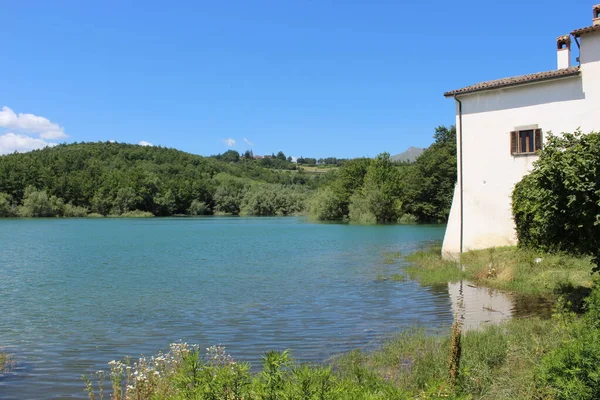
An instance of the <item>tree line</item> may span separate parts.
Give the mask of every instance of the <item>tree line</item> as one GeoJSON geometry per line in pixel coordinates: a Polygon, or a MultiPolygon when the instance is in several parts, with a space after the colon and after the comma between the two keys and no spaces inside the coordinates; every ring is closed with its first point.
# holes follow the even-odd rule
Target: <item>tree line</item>
{"type": "Polygon", "coordinates": [[[229,150],[224,153],[210,156],[218,160],[234,163],[241,162],[253,162],[264,167],[271,168],[286,169],[293,170],[297,169],[297,165],[320,165],[341,166],[347,159],[332,157],[321,158],[299,157],[294,161],[291,156],[286,156],[283,151],[279,151],[277,154],[273,153],[271,155],[261,156],[255,156],[253,150],[246,150],[245,152],[241,153],[235,150],[229,150]]]}
{"type": "Polygon", "coordinates": [[[388,153],[382,153],[374,159],[363,158],[346,161],[338,170],[332,172],[333,179],[317,191],[310,201],[309,210],[311,217],[320,220],[347,220],[360,223],[433,222],[445,222],[449,215],[457,173],[456,162],[456,135],[455,128],[441,126],[435,129],[434,142],[414,163],[394,163],[388,153]]]}
{"type": "Polygon", "coordinates": [[[102,142],[68,144],[21,154],[13,154],[0,157],[0,216],[79,216],[91,213],[102,215],[123,215],[137,210],[159,216],[183,214],[216,214],[287,215],[303,212],[305,198],[328,177],[293,171],[284,171],[265,168],[255,163],[233,163],[209,157],[203,157],[168,148],[102,142]]]}
{"type": "MultiPolygon", "coordinates": [[[[456,175],[456,145],[453,128],[438,127],[434,136],[436,142],[413,164],[395,164],[386,152],[373,159],[344,160],[340,167],[326,174],[313,174],[302,171],[282,151],[270,158],[254,159],[251,153],[241,155],[233,150],[212,157],[203,157],[168,148],[104,142],[66,144],[22,154],[0,156],[0,217],[47,217],[56,216],[73,217],[91,215],[153,215],[160,216],[183,215],[288,215],[309,214],[317,220],[343,220],[363,223],[422,222],[444,222],[449,212],[456,175]]],[[[332,158],[329,162],[340,161],[332,158]]]]}

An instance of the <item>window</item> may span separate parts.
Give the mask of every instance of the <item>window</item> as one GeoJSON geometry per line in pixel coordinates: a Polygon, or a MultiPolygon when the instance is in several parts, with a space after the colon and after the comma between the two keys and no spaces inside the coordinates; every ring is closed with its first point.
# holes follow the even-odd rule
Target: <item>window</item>
{"type": "Polygon", "coordinates": [[[527,130],[512,131],[510,136],[511,146],[511,155],[528,154],[534,154],[538,151],[542,149],[542,129],[525,129],[527,130]]]}

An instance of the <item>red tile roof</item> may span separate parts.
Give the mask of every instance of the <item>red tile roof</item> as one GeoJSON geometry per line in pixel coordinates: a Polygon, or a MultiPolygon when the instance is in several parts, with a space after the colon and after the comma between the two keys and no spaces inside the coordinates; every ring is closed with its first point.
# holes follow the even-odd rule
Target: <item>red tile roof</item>
{"type": "Polygon", "coordinates": [[[571,67],[569,68],[525,75],[489,81],[479,83],[459,89],[444,93],[444,97],[451,97],[457,95],[465,94],[495,89],[510,87],[525,84],[550,80],[579,75],[580,71],[579,67],[571,67]]]}
{"type": "Polygon", "coordinates": [[[571,32],[571,35],[578,37],[584,34],[591,33],[591,32],[600,31],[600,25],[593,25],[595,26],[591,26],[578,29],[571,32]]]}

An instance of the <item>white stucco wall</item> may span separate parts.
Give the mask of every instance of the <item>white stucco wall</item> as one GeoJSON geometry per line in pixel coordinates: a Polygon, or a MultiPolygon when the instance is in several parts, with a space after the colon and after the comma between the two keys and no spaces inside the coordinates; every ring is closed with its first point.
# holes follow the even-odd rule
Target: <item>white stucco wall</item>
{"type": "MultiPolygon", "coordinates": [[[[546,133],[572,132],[579,128],[585,133],[600,130],[600,32],[581,37],[581,74],[575,77],[464,95],[458,98],[462,101],[464,212],[463,220],[464,228],[463,251],[516,244],[515,230],[511,210],[511,195],[513,187],[530,170],[537,156],[533,155],[513,156],[510,152],[510,132],[524,126],[536,125],[546,133]]],[[[443,254],[450,257],[460,253],[460,187],[457,185],[443,246],[443,254]]],[[[457,131],[461,128],[457,117],[457,131]]]]}

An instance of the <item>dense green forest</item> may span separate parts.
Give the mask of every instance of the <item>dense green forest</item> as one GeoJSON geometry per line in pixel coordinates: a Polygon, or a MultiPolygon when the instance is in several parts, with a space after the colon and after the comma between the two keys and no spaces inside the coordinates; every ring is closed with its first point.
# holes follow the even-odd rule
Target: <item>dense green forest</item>
{"type": "Polygon", "coordinates": [[[449,214],[457,174],[456,159],[456,135],[455,128],[441,126],[435,129],[434,142],[414,163],[393,163],[388,153],[379,154],[375,159],[360,159],[348,160],[338,169],[329,182],[324,184],[310,200],[309,209],[311,216],[320,220],[348,220],[360,223],[429,222],[445,222],[449,214]]]}
{"type": "Polygon", "coordinates": [[[22,217],[135,216],[205,215],[210,214],[263,216],[309,214],[318,220],[347,220],[365,223],[385,223],[403,221],[429,222],[446,220],[456,178],[454,128],[438,127],[435,132],[435,143],[413,164],[395,164],[386,152],[373,159],[342,160],[333,158],[312,161],[335,166],[327,174],[314,174],[303,171],[282,152],[270,157],[255,159],[249,151],[243,154],[231,150],[217,156],[203,157],[168,148],[104,142],[66,144],[22,154],[0,156],[0,217],[22,217]]]}
{"type": "Polygon", "coordinates": [[[256,160],[239,160],[235,162],[194,155],[173,149],[114,143],[76,143],[20,154],[13,154],[0,157],[0,216],[81,216],[89,212],[101,215],[121,215],[137,210],[160,216],[180,214],[222,214],[287,215],[303,211],[304,203],[310,192],[319,186],[327,177],[263,167],[256,160]]]}

